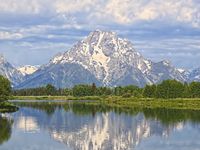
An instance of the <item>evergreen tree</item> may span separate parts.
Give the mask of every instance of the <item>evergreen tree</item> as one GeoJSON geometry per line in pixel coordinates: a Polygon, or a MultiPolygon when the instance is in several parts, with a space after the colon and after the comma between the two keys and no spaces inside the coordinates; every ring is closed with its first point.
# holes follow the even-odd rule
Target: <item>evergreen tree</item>
{"type": "Polygon", "coordinates": [[[200,96],[200,82],[192,82],[191,84],[190,82],[189,88],[189,92],[191,97],[194,98],[199,98],[200,96]]]}
{"type": "Polygon", "coordinates": [[[57,90],[56,89],[53,85],[49,84],[46,86],[46,94],[49,95],[56,95],[57,94],[57,90]]]}
{"type": "Polygon", "coordinates": [[[93,90],[91,85],[75,85],[72,90],[73,91],[73,95],[76,96],[92,96],[93,94],[93,90]]]}
{"type": "Polygon", "coordinates": [[[146,85],[143,91],[143,95],[144,97],[153,98],[156,96],[156,85],[146,85]]]}
{"type": "Polygon", "coordinates": [[[187,82],[184,83],[184,88],[183,97],[186,98],[190,98],[191,96],[190,92],[190,88],[187,82]]]}
{"type": "Polygon", "coordinates": [[[95,95],[96,95],[96,90],[97,88],[95,83],[93,83],[92,86],[92,94],[95,95]]]}
{"type": "Polygon", "coordinates": [[[4,101],[8,99],[11,93],[11,85],[9,80],[4,77],[0,75],[0,102],[4,101]]]}
{"type": "Polygon", "coordinates": [[[183,97],[184,91],[184,85],[182,83],[175,80],[166,80],[161,83],[162,84],[157,85],[156,96],[158,98],[178,98],[183,97]]]}

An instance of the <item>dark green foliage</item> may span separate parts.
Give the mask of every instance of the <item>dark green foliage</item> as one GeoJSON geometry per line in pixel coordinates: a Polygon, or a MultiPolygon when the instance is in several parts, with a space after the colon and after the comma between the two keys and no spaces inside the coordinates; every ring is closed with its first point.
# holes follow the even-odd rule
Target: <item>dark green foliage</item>
{"type": "Polygon", "coordinates": [[[153,98],[156,96],[156,92],[157,86],[155,85],[146,85],[143,91],[143,95],[144,97],[153,98]]]}
{"type": "MultiPolygon", "coordinates": [[[[48,86],[31,89],[27,89],[17,90],[13,91],[13,95],[18,96],[71,96],[81,97],[86,96],[111,96],[109,95],[127,97],[125,98],[131,97],[142,98],[140,97],[149,98],[162,98],[166,99],[171,98],[200,98],[200,82],[184,83],[184,84],[178,81],[174,80],[166,80],[161,83],[157,85],[147,85],[143,88],[140,88],[136,86],[132,85],[121,87],[123,86],[113,87],[97,87],[94,83],[90,85],[86,85],[84,84],[80,85],[76,85],[72,88],[61,89],[57,89],[53,86],[49,84],[47,85],[48,86]]],[[[8,91],[9,91],[9,86],[7,87],[8,91]]],[[[5,95],[9,95],[8,93],[5,95]]]]}
{"type": "Polygon", "coordinates": [[[191,97],[190,88],[188,83],[184,83],[184,88],[183,97],[186,98],[190,98],[191,97]]]}
{"type": "Polygon", "coordinates": [[[73,91],[73,95],[76,96],[89,96],[94,95],[94,91],[93,86],[87,85],[75,85],[72,90],[73,91]]]}
{"type": "Polygon", "coordinates": [[[46,91],[47,95],[51,95],[52,96],[57,95],[57,90],[56,89],[53,85],[49,84],[46,86],[46,91]]]}
{"type": "Polygon", "coordinates": [[[7,113],[16,112],[18,109],[18,107],[14,105],[13,104],[6,101],[2,102],[0,104],[0,113],[7,113]]]}
{"type": "Polygon", "coordinates": [[[159,98],[166,98],[164,99],[173,98],[179,98],[183,97],[184,89],[184,85],[182,83],[175,80],[166,80],[161,83],[162,84],[157,85],[156,93],[156,97],[159,98]]]}
{"type": "Polygon", "coordinates": [[[8,99],[11,93],[11,85],[8,79],[7,79],[0,75],[0,102],[4,101],[8,99]]]}
{"type": "Polygon", "coordinates": [[[67,88],[65,89],[60,89],[60,92],[59,92],[61,96],[66,95],[64,96],[69,96],[73,95],[73,93],[72,89],[67,88]]]}
{"type": "Polygon", "coordinates": [[[73,96],[93,96],[98,95],[96,96],[107,95],[111,95],[112,93],[112,89],[107,87],[95,87],[97,86],[93,83],[92,85],[75,85],[72,89],[73,96]]]}
{"type": "Polygon", "coordinates": [[[124,95],[128,94],[135,97],[141,97],[142,93],[142,89],[141,89],[138,87],[133,85],[129,85],[129,86],[122,87],[120,86],[115,88],[114,91],[114,95],[119,96],[124,96],[124,95]]]}
{"type": "Polygon", "coordinates": [[[200,82],[194,82],[190,83],[190,84],[188,89],[190,94],[190,97],[195,98],[199,98],[200,96],[200,82]]]}
{"type": "Polygon", "coordinates": [[[96,92],[97,88],[95,83],[93,83],[92,86],[92,94],[95,95],[96,95],[96,92]]]}
{"type": "Polygon", "coordinates": [[[113,94],[113,90],[111,88],[107,87],[98,87],[96,91],[96,95],[101,96],[105,96],[112,95],[113,94]]]}
{"type": "Polygon", "coordinates": [[[11,136],[12,128],[13,121],[11,121],[5,118],[0,117],[0,145],[7,141],[8,141],[11,136]]]}
{"type": "Polygon", "coordinates": [[[7,101],[11,95],[11,85],[9,80],[0,75],[0,113],[13,112],[17,111],[18,109],[18,107],[17,107],[12,104],[8,102],[7,101]]]}
{"type": "Polygon", "coordinates": [[[48,84],[48,85],[44,87],[33,88],[27,89],[15,90],[11,91],[13,92],[13,95],[18,96],[50,96],[48,95],[53,96],[59,95],[63,96],[67,96],[72,94],[72,90],[70,89],[57,89],[52,85],[48,84]]]}

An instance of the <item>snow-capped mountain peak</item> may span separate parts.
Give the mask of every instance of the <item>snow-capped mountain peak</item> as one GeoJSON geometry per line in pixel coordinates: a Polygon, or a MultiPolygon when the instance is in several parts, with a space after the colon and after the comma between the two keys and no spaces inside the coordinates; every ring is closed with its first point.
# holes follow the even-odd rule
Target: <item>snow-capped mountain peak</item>
{"type": "MultiPolygon", "coordinates": [[[[118,71],[122,70],[124,66],[131,66],[138,69],[142,71],[143,73],[147,71],[150,67],[151,62],[150,61],[143,58],[142,55],[135,50],[132,43],[125,39],[122,39],[118,37],[116,33],[112,32],[96,30],[96,31],[90,33],[88,37],[87,37],[83,40],[79,42],[63,55],[56,56],[52,61],[52,62],[57,63],[74,63],[79,64],[94,74],[98,80],[101,80],[105,85],[109,85],[109,83],[112,79],[115,71],[118,70],[118,71]],[[117,66],[116,70],[113,69],[117,66]]],[[[117,75],[119,76],[115,78],[120,78],[121,75],[117,75]]],[[[124,73],[126,72],[124,69],[124,73]]]]}
{"type": "Polygon", "coordinates": [[[38,70],[39,66],[36,66],[27,65],[23,66],[18,68],[18,69],[24,76],[27,75],[33,74],[34,72],[38,70]]]}
{"type": "Polygon", "coordinates": [[[95,82],[99,85],[110,86],[120,86],[133,84],[139,86],[143,86],[147,84],[152,84],[161,82],[162,80],[171,79],[175,79],[184,82],[186,81],[186,76],[176,69],[170,62],[165,60],[157,63],[145,58],[138,52],[136,50],[131,42],[126,39],[121,38],[114,32],[96,30],[96,31],[89,33],[89,35],[82,40],[78,42],[70,49],[65,52],[66,53],[56,55],[48,64],[44,65],[37,71],[31,76],[27,82],[23,83],[21,87],[39,86],[48,83],[56,84],[57,87],[69,86],[73,86],[74,84],[87,83],[91,83],[95,82]]]}

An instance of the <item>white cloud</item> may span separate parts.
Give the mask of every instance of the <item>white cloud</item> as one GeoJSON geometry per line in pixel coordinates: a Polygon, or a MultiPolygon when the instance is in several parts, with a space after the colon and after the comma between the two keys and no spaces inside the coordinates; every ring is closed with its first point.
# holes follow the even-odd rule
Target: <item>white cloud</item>
{"type": "Polygon", "coordinates": [[[19,39],[23,38],[23,35],[20,33],[13,33],[5,31],[0,31],[0,40],[6,40],[15,39],[19,39]]]}
{"type": "Polygon", "coordinates": [[[74,0],[73,2],[70,0],[55,0],[55,8],[57,13],[71,13],[84,11],[88,11],[89,12],[93,6],[94,8],[96,3],[97,5],[98,3],[98,1],[96,0],[74,0]]]}
{"type": "Polygon", "coordinates": [[[6,13],[18,13],[25,14],[23,13],[32,14],[36,14],[40,12],[41,6],[39,2],[39,0],[19,0],[21,1],[17,0],[1,0],[0,5],[0,11],[6,13]]]}
{"type": "Polygon", "coordinates": [[[124,24],[131,24],[140,21],[155,21],[153,20],[167,21],[172,23],[181,22],[189,24],[195,27],[200,27],[200,4],[196,2],[193,0],[169,0],[165,1],[159,0],[152,0],[148,1],[144,0],[139,1],[137,0],[123,0],[125,1],[117,0],[109,0],[106,4],[104,8],[102,8],[102,10],[95,12],[95,16],[101,20],[103,18],[108,18],[113,21],[117,23],[124,24]]]}
{"type": "Polygon", "coordinates": [[[0,5],[0,13],[29,14],[37,14],[45,16],[45,15],[52,14],[53,17],[57,17],[64,16],[65,20],[72,16],[76,19],[83,15],[85,22],[92,23],[98,21],[98,23],[111,22],[115,22],[119,24],[132,24],[139,21],[153,21],[155,20],[168,21],[171,23],[181,22],[189,24],[194,27],[200,27],[200,5],[198,0],[144,0],[108,0],[19,0],[1,0],[0,5]],[[75,15],[78,13],[79,17],[75,15]],[[71,15],[65,15],[69,13],[71,15]]]}

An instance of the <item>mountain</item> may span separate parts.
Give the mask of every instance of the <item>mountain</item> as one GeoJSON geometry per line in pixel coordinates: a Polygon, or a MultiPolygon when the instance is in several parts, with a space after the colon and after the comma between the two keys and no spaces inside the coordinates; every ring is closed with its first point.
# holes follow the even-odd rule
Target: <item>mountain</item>
{"type": "Polygon", "coordinates": [[[111,86],[128,85],[133,84],[141,87],[147,84],[159,83],[163,80],[168,79],[175,79],[183,82],[186,80],[184,75],[177,69],[171,65],[171,63],[167,61],[163,61],[156,63],[143,57],[142,55],[135,50],[134,46],[131,42],[126,39],[119,38],[116,33],[104,31],[97,30],[92,32],[84,39],[75,44],[71,49],[62,54],[59,54],[52,59],[51,59],[49,63],[39,68],[36,72],[29,76],[27,80],[18,86],[18,88],[23,88],[36,87],[44,85],[50,83],[58,87],[71,87],[77,84],[82,84],[80,83],[88,84],[95,83],[98,85],[111,86]]]}
{"type": "Polygon", "coordinates": [[[197,68],[193,70],[189,73],[188,78],[189,83],[190,82],[195,81],[200,82],[200,68],[197,68]]]}
{"type": "Polygon", "coordinates": [[[25,65],[25,66],[20,67],[19,66],[18,71],[20,71],[24,76],[32,74],[38,70],[39,66],[38,66],[25,65]]]}
{"type": "Polygon", "coordinates": [[[178,81],[185,82],[187,81],[186,75],[181,71],[179,70],[181,69],[176,69],[169,61],[165,60],[157,63],[152,63],[151,69],[148,70],[146,76],[150,79],[153,84],[156,84],[162,82],[163,80],[170,79],[174,79],[178,81]]]}
{"type": "Polygon", "coordinates": [[[81,84],[96,83],[99,87],[101,84],[101,82],[96,79],[94,75],[92,75],[89,71],[85,69],[81,66],[77,64],[52,64],[48,66],[46,66],[43,68],[38,69],[36,72],[31,75],[27,77],[27,79],[18,86],[15,88],[30,88],[44,86],[48,84],[51,84],[57,87],[62,88],[67,87],[71,87],[77,84],[81,84]]]}
{"type": "Polygon", "coordinates": [[[12,65],[1,55],[0,56],[0,75],[2,75],[10,80],[12,84],[12,86],[16,86],[17,85],[21,82],[22,82],[23,79],[23,75],[12,65]]]}

